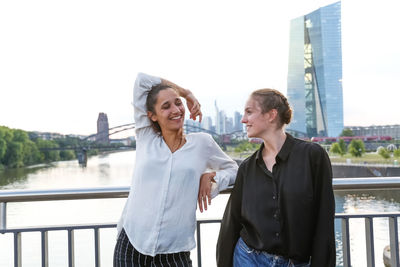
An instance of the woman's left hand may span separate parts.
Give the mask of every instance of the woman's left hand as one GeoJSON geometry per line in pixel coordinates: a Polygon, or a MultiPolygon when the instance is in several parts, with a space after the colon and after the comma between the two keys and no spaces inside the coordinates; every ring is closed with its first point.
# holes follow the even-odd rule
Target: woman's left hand
{"type": "Polygon", "coordinates": [[[212,178],[214,178],[216,174],[215,172],[212,172],[208,173],[203,173],[200,179],[200,183],[198,197],[198,203],[200,211],[201,212],[203,212],[203,206],[204,204],[204,209],[207,210],[207,204],[211,206],[211,193],[212,183],[216,181],[212,178]]]}

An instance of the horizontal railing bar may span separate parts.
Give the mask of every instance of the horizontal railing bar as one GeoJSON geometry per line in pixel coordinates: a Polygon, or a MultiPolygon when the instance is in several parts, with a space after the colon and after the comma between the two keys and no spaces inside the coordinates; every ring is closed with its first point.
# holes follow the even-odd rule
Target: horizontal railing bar
{"type": "MultiPolygon", "coordinates": [[[[0,190],[0,203],[5,202],[19,202],[42,201],[65,200],[97,199],[106,198],[125,198],[129,195],[130,186],[122,186],[120,187],[99,187],[85,188],[67,189],[45,190],[0,190]]],[[[333,178],[333,190],[350,190],[383,189],[400,189],[400,177],[382,177],[378,178],[333,178]]],[[[231,187],[220,193],[227,194],[231,193],[233,187],[231,187]]]]}
{"type": "Polygon", "coordinates": [[[116,223],[112,223],[104,224],[99,223],[97,224],[85,224],[73,225],[51,226],[30,227],[18,228],[8,228],[4,230],[0,230],[0,234],[11,233],[33,232],[47,231],[51,231],[72,230],[84,230],[91,229],[110,228],[114,228],[118,225],[116,223]]]}
{"type": "Polygon", "coordinates": [[[394,212],[396,213],[390,212],[392,213],[381,212],[383,213],[366,213],[354,214],[348,213],[350,214],[344,213],[336,213],[335,215],[335,219],[348,218],[375,218],[394,217],[400,217],[400,212],[394,212]]]}
{"type": "Polygon", "coordinates": [[[125,198],[128,196],[130,188],[128,185],[123,187],[98,187],[86,188],[66,189],[44,190],[0,190],[0,202],[20,202],[41,201],[64,200],[73,200],[90,199],[113,198],[125,198]]]}

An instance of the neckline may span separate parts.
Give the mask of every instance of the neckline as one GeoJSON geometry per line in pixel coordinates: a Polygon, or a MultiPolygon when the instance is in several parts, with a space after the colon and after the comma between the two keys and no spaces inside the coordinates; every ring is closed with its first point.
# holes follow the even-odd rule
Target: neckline
{"type": "Polygon", "coordinates": [[[184,137],[185,141],[183,145],[179,148],[173,152],[172,151],[166,143],[163,137],[162,136],[162,141],[163,143],[170,153],[170,154],[174,154],[183,149],[187,144],[189,142],[188,137],[190,135],[185,135],[184,137]]]}

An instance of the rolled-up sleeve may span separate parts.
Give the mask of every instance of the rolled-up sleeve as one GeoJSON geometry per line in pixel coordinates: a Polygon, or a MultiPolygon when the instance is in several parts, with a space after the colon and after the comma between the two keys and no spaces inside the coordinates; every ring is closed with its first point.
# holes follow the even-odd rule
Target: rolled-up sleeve
{"type": "Polygon", "coordinates": [[[134,110],[134,115],[135,125],[136,131],[141,128],[151,126],[151,123],[147,115],[146,101],[148,94],[151,89],[153,85],[161,84],[161,79],[157,77],[149,75],[142,73],[138,73],[135,83],[134,88],[133,102],[134,110]]]}
{"type": "MultiPolygon", "coordinates": [[[[216,171],[216,175],[214,178],[218,186],[217,187],[218,192],[224,190],[230,185],[234,184],[238,168],[238,166],[236,162],[226,154],[222,150],[219,146],[210,135],[209,137],[210,139],[208,147],[208,151],[209,155],[208,157],[207,168],[212,169],[216,171]]],[[[212,196],[213,197],[216,195],[213,191],[212,196]]]]}

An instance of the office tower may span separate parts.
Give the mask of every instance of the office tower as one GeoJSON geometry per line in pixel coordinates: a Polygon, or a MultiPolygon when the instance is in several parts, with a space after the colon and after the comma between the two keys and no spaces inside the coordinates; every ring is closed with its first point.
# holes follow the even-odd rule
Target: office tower
{"type": "Polygon", "coordinates": [[[288,127],[289,129],[303,133],[310,137],[315,136],[338,136],[343,129],[343,111],[342,76],[341,22],[341,2],[337,2],[332,4],[318,9],[306,15],[291,20],[290,29],[289,60],[287,88],[287,93],[288,99],[294,111],[292,121],[288,127]]]}
{"type": "Polygon", "coordinates": [[[97,122],[97,130],[96,141],[98,142],[105,143],[109,143],[109,127],[107,114],[103,113],[99,113],[98,119],[97,122]]]}
{"type": "Polygon", "coordinates": [[[215,99],[215,102],[216,116],[215,123],[216,133],[219,134],[221,134],[221,128],[220,121],[219,110],[217,105],[217,101],[215,99]]]}
{"type": "Polygon", "coordinates": [[[232,133],[234,130],[233,118],[229,117],[226,116],[225,119],[225,133],[232,133]]]}
{"type": "Polygon", "coordinates": [[[210,116],[206,116],[204,117],[203,118],[201,124],[201,126],[202,128],[207,130],[211,130],[213,125],[212,124],[212,118],[210,116]]]}
{"type": "Polygon", "coordinates": [[[241,122],[242,114],[237,111],[235,111],[234,116],[234,130],[238,132],[242,132],[243,130],[243,124],[241,122]]]}
{"type": "Polygon", "coordinates": [[[218,114],[218,126],[219,132],[217,131],[218,134],[222,134],[227,133],[226,122],[226,114],[224,110],[220,110],[218,114]]]}

